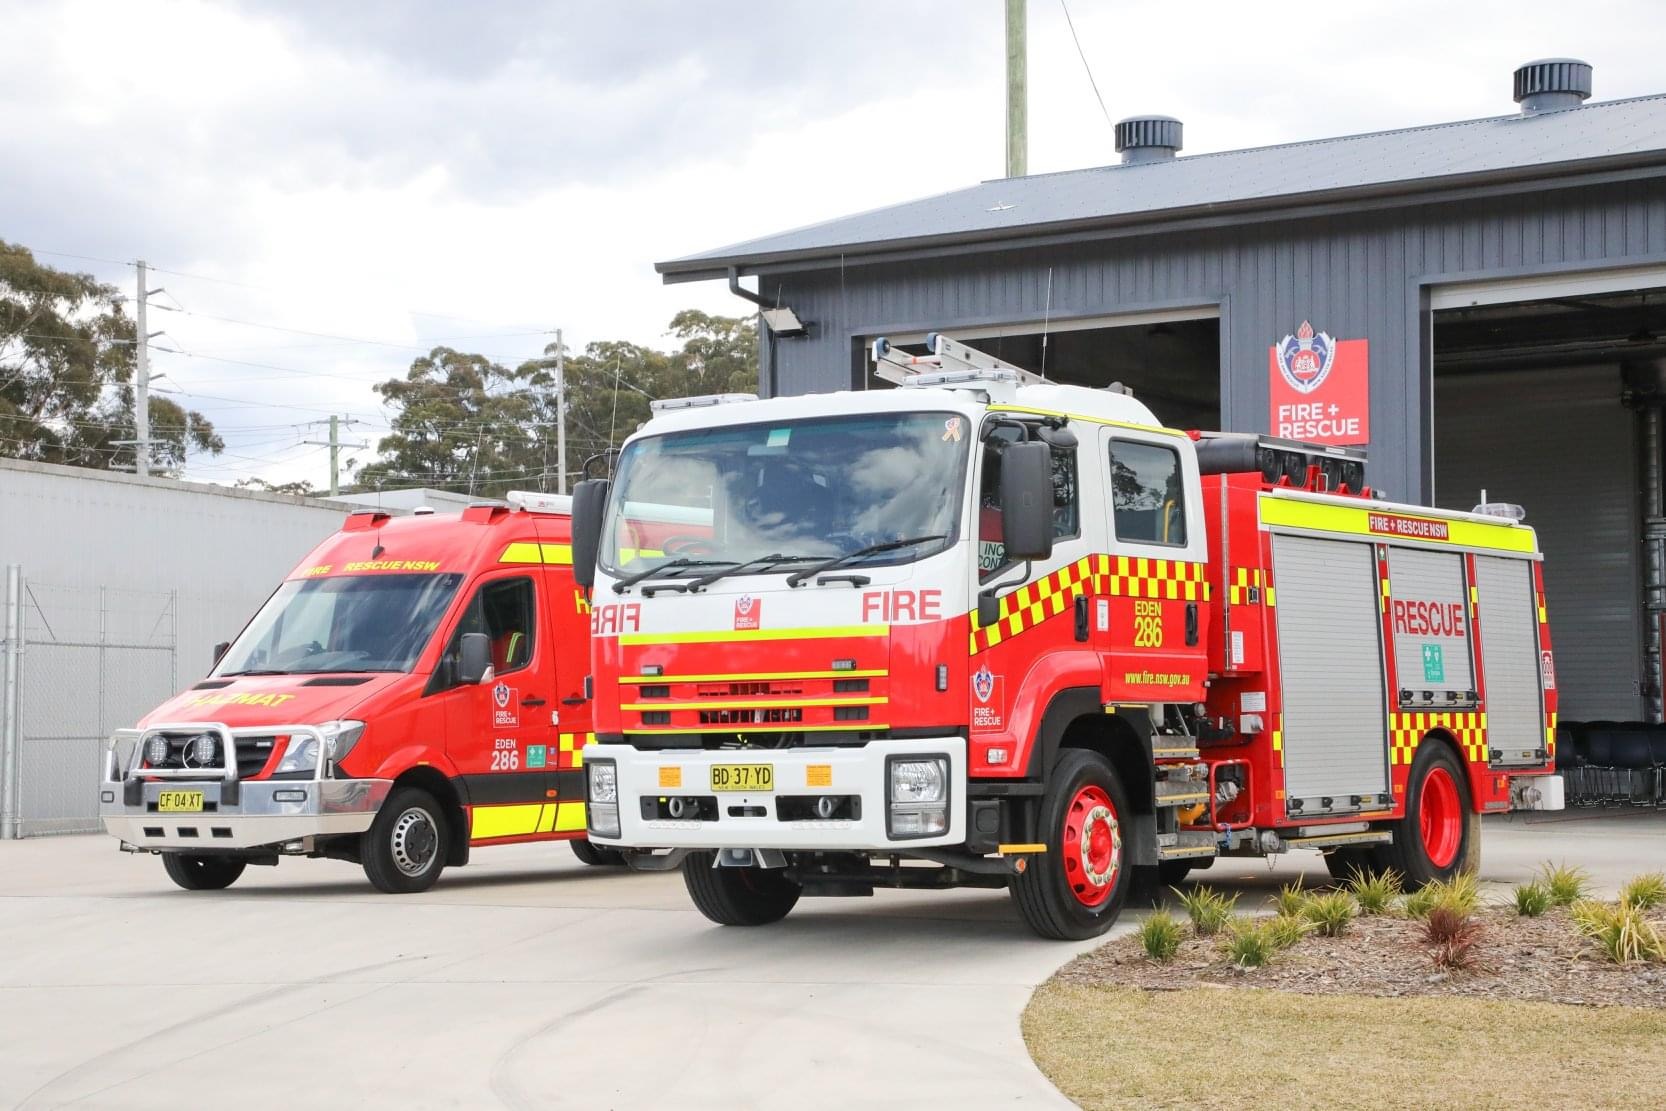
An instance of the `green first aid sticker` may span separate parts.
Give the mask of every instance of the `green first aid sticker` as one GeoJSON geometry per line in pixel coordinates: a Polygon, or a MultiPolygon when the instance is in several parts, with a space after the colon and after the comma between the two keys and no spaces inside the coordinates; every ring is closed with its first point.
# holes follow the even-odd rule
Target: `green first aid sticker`
{"type": "Polygon", "coordinates": [[[527,745],[525,766],[530,769],[542,768],[546,767],[546,745],[527,745]]]}
{"type": "Polygon", "coordinates": [[[1442,645],[1436,643],[1425,643],[1422,647],[1422,659],[1425,683],[1444,683],[1445,679],[1442,645]]]}

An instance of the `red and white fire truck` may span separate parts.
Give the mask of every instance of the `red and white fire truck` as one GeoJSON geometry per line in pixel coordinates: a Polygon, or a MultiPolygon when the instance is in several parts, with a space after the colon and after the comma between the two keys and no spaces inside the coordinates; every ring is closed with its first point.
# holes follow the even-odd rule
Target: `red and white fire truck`
{"type": "Polygon", "coordinates": [[[667,402],[625,445],[612,483],[580,484],[573,503],[577,577],[593,581],[592,620],[597,745],[586,752],[591,842],[623,849],[634,867],[681,867],[694,903],[715,922],[750,926],[782,918],[802,895],[865,895],[877,887],[1009,887],[1027,924],[1048,938],[1088,938],[1109,928],[1133,887],[1148,893],[1216,857],[1320,848],[1333,867],[1393,866],[1415,883],[1476,865],[1482,813],[1561,806],[1552,764],[1556,695],[1535,533],[1512,518],[1384,503],[1366,491],[1358,453],[1249,436],[1172,431],[1125,391],[1055,384],[937,335],[923,357],[876,345],[879,370],[901,388],[762,400],[725,396],[667,402]]]}
{"type": "Polygon", "coordinates": [[[584,841],[582,751],[593,735],[584,687],[589,667],[588,602],[572,577],[569,497],[512,492],[511,505],[472,506],[459,515],[355,513],[290,574],[232,644],[219,646],[213,672],[111,740],[101,787],[101,819],[126,851],[160,854],[170,877],[184,889],[224,889],[251,864],[274,864],[285,854],[357,861],[380,891],[413,892],[431,887],[446,866],[465,864],[474,846],[566,839],[586,864],[617,863],[618,856],[584,841]]]}

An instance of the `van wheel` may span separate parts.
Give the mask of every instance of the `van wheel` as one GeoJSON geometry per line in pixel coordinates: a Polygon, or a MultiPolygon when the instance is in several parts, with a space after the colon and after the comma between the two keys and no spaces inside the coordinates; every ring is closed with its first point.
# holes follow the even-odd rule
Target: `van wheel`
{"type": "Polygon", "coordinates": [[[247,865],[245,860],[233,857],[213,856],[168,852],[162,854],[163,865],[168,876],[181,888],[188,890],[219,890],[228,887],[242,875],[247,865]]]}
{"type": "Polygon", "coordinates": [[[690,853],[685,859],[682,868],[686,887],[692,900],[703,915],[716,924],[730,926],[755,926],[773,923],[785,917],[796,904],[802,892],[801,885],[788,878],[781,869],[765,869],[754,866],[740,867],[714,867],[715,853],[708,851],[690,853]]]}
{"type": "Polygon", "coordinates": [[[1040,936],[1060,940],[1080,940],[1104,934],[1117,919],[1132,882],[1124,818],[1131,815],[1122,785],[1108,760],[1099,753],[1081,749],[1062,750],[1041,807],[1039,833],[1048,850],[1032,858],[1028,867],[1008,882],[1024,921],[1040,936]]]}
{"type": "Polygon", "coordinates": [[[1459,761],[1445,745],[1426,741],[1418,749],[1407,784],[1406,816],[1395,824],[1393,844],[1382,847],[1380,858],[1402,874],[1407,890],[1438,880],[1444,881],[1465,870],[1472,870],[1479,865],[1480,821],[1473,809],[1468,779],[1459,761]]]}
{"type": "Polygon", "coordinates": [[[597,846],[585,839],[576,839],[569,842],[573,853],[579,861],[590,866],[622,866],[626,863],[621,850],[597,846]]]}
{"type": "Polygon", "coordinates": [[[413,893],[426,890],[434,884],[445,867],[447,836],[446,822],[441,808],[427,792],[413,788],[400,788],[393,791],[384,803],[370,829],[362,835],[360,852],[364,869],[371,883],[383,893],[413,893]]]}

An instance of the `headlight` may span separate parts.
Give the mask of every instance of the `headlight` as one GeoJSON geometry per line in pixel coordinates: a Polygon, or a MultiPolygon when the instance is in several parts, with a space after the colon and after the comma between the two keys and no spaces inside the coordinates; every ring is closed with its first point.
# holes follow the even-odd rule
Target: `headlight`
{"type": "Polygon", "coordinates": [[[587,763],[589,782],[589,801],[593,803],[616,804],[618,799],[616,766],[611,762],[598,762],[587,763]]]}
{"type": "Polygon", "coordinates": [[[900,759],[892,762],[890,770],[891,797],[892,803],[941,803],[946,797],[947,774],[946,761],[940,758],[925,759],[900,759]]]}
{"type": "MultiPolygon", "coordinates": [[[[339,761],[352,749],[362,735],[366,724],[361,721],[340,720],[322,723],[318,728],[327,747],[326,754],[331,761],[339,761]]],[[[314,771],[318,765],[318,738],[309,733],[292,735],[286,751],[273,774],[314,771]]]]}
{"type": "Polygon", "coordinates": [[[169,755],[169,743],[165,736],[159,734],[149,737],[145,744],[145,760],[151,767],[159,767],[166,763],[169,755]]]}
{"type": "Polygon", "coordinates": [[[887,760],[887,829],[889,838],[900,840],[938,836],[947,832],[949,809],[949,763],[946,756],[902,756],[887,760]]]}

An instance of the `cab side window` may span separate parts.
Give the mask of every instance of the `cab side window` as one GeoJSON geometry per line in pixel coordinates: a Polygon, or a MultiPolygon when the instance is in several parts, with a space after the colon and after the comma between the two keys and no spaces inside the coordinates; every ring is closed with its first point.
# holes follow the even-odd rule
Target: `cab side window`
{"type": "Polygon", "coordinates": [[[1121,541],[1183,547],[1187,542],[1183,479],[1179,453],[1175,449],[1159,445],[1114,439],[1108,450],[1116,537],[1121,541]]]}
{"type": "Polygon", "coordinates": [[[462,636],[466,633],[485,633],[490,640],[493,671],[498,676],[525,668],[532,660],[535,624],[535,599],[533,583],[528,577],[491,581],[479,587],[465,612],[447,652],[448,659],[457,660],[462,636]]]}
{"type": "MultiPolygon", "coordinates": [[[[979,491],[978,562],[980,578],[987,578],[1007,563],[1002,528],[1000,497],[1001,453],[1005,446],[1019,439],[1019,430],[1004,425],[996,428],[985,442],[979,491]]],[[[1056,539],[1072,538],[1081,534],[1075,448],[1054,447],[1050,449],[1053,496],[1054,534],[1056,539]]]]}

